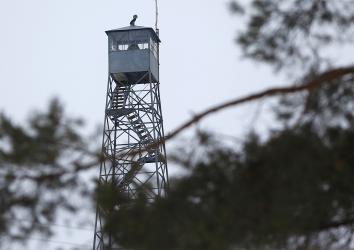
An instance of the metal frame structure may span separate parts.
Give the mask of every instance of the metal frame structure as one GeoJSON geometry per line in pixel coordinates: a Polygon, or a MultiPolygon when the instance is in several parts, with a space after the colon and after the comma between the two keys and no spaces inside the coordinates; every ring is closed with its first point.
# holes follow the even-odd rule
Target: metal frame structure
{"type": "MultiPolygon", "coordinates": [[[[168,176],[165,143],[155,144],[164,137],[163,119],[162,115],[159,84],[159,76],[153,75],[150,68],[144,72],[138,72],[139,78],[135,77],[130,77],[133,81],[126,77],[117,77],[117,72],[112,73],[111,68],[109,73],[106,100],[102,151],[104,159],[100,165],[99,184],[111,184],[116,187],[126,195],[132,203],[139,192],[143,192],[147,199],[153,200],[157,197],[161,197],[165,196],[168,185],[168,176]]],[[[105,235],[103,230],[105,213],[98,203],[97,207],[93,250],[112,250],[117,248],[110,235],[105,235]]],[[[119,209],[119,204],[116,204],[114,209],[119,209]]],[[[159,65],[158,52],[157,53],[157,65],[159,65]]],[[[135,74],[131,70],[130,75],[135,74]]],[[[159,46],[158,41],[155,45],[159,46]]]]}

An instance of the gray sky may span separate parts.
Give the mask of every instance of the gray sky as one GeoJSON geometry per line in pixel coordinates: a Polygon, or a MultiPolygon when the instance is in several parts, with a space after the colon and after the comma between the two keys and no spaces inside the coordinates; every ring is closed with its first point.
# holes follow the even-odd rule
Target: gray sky
{"type": "MultiPolygon", "coordinates": [[[[154,26],[154,0],[105,1],[81,0],[63,0],[59,1],[49,0],[14,0],[10,1],[0,0],[0,29],[2,33],[0,43],[0,108],[16,119],[23,119],[31,108],[44,108],[51,97],[58,96],[64,103],[69,113],[83,117],[92,125],[102,123],[107,77],[107,46],[105,30],[128,25],[133,14],[139,14],[137,25],[154,26]]],[[[236,30],[240,25],[227,9],[227,1],[179,0],[181,1],[160,1],[161,57],[161,94],[165,124],[165,130],[169,131],[188,118],[194,113],[223,100],[242,95],[263,87],[276,84],[271,71],[264,67],[256,66],[240,59],[238,50],[233,42],[236,30]]],[[[228,131],[240,122],[235,112],[225,112],[222,116],[213,118],[206,123],[208,127],[228,131]]]]}
{"type": "MultiPolygon", "coordinates": [[[[129,0],[125,1],[111,0],[98,1],[90,0],[0,0],[0,110],[4,111],[16,120],[23,120],[32,108],[44,109],[51,97],[57,96],[63,101],[68,112],[86,119],[90,127],[103,122],[105,94],[107,81],[107,44],[105,30],[127,26],[133,14],[139,14],[137,25],[154,26],[154,0],[129,0]]],[[[181,0],[177,1],[160,1],[161,71],[161,97],[166,132],[170,131],[195,113],[225,100],[281,83],[268,68],[240,60],[240,54],[233,41],[237,30],[241,25],[236,18],[231,16],[227,8],[227,0],[218,1],[192,0],[181,0]]],[[[255,105],[237,110],[230,110],[207,119],[202,126],[216,130],[224,134],[240,134],[248,128],[256,109],[255,105]]],[[[56,240],[74,242],[80,244],[91,243],[93,232],[80,232],[81,236],[74,239],[61,236],[56,240]]],[[[57,243],[42,248],[50,250],[57,248],[57,243]]],[[[28,249],[22,246],[17,249],[28,249]]]]}

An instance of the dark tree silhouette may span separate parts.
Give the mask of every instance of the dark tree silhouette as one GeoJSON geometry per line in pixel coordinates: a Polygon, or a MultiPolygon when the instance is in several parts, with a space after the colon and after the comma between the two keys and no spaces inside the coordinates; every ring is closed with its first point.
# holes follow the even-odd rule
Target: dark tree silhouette
{"type": "Polygon", "coordinates": [[[97,164],[97,155],[87,153],[87,140],[83,138],[79,131],[83,124],[81,120],[67,118],[61,104],[55,99],[49,104],[48,110],[44,112],[33,112],[26,125],[18,125],[12,121],[3,113],[0,118],[0,234],[9,236],[15,239],[25,239],[32,234],[39,232],[50,235],[52,230],[45,225],[54,221],[57,210],[64,209],[70,212],[75,212],[78,205],[76,198],[86,194],[86,184],[80,179],[79,170],[90,168],[90,160],[97,164]]]}

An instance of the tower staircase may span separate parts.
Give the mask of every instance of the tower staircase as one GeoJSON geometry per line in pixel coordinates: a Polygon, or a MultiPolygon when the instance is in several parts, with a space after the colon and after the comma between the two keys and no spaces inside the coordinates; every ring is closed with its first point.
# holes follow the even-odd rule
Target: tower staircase
{"type": "Polygon", "coordinates": [[[156,147],[149,148],[154,141],[154,139],[146,126],[144,122],[139,115],[138,111],[134,109],[130,108],[126,108],[126,104],[129,94],[131,88],[130,85],[117,85],[115,89],[111,98],[111,103],[110,108],[111,109],[107,110],[108,115],[117,117],[126,116],[126,117],[130,124],[132,129],[136,134],[139,139],[139,148],[146,149],[147,154],[136,161],[132,162],[130,170],[125,174],[124,178],[120,182],[119,186],[125,186],[131,184],[138,173],[146,163],[153,163],[157,161],[161,161],[160,157],[158,152],[156,152],[156,147]]]}
{"type": "Polygon", "coordinates": [[[154,142],[154,140],[149,131],[142,120],[137,112],[133,111],[127,115],[127,119],[128,119],[131,125],[134,132],[138,135],[142,148],[146,148],[147,155],[139,159],[132,164],[131,168],[120,183],[120,186],[128,185],[133,182],[135,177],[142,168],[144,164],[149,163],[153,163],[160,160],[159,153],[156,153],[156,147],[149,146],[154,142]]]}
{"type": "Polygon", "coordinates": [[[112,109],[119,110],[123,109],[125,106],[126,101],[129,95],[130,86],[128,85],[117,85],[113,94],[111,106],[112,109]]]}

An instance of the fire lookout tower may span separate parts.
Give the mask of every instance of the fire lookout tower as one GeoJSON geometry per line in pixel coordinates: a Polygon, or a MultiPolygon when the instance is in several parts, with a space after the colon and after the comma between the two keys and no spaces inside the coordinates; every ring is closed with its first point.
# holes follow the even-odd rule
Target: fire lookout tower
{"type": "MultiPolygon", "coordinates": [[[[160,40],[153,28],[137,26],[133,23],[129,27],[106,31],[108,38],[108,45],[109,67],[102,148],[102,152],[105,159],[100,165],[99,184],[111,184],[117,187],[133,201],[141,190],[148,199],[152,200],[156,198],[165,196],[168,183],[168,177],[165,147],[164,143],[154,147],[150,146],[163,138],[164,134],[159,85],[159,46],[160,40]],[[132,155],[132,152],[140,152],[136,155],[132,155]]],[[[108,211],[98,205],[97,209],[93,250],[112,250],[116,247],[112,240],[110,235],[105,235],[102,229],[105,215],[108,211]]],[[[119,209],[120,204],[116,204],[115,209],[119,209]]]]}

